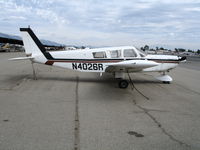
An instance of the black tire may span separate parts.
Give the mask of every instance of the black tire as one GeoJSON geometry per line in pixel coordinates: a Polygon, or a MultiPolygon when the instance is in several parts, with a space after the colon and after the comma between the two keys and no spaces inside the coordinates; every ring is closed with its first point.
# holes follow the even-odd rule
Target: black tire
{"type": "Polygon", "coordinates": [[[170,81],[163,81],[164,84],[170,84],[170,81]]]}
{"type": "Polygon", "coordinates": [[[124,80],[120,80],[122,81],[119,81],[118,86],[119,84],[119,88],[123,88],[123,89],[127,88],[129,84],[128,81],[124,80]]]}

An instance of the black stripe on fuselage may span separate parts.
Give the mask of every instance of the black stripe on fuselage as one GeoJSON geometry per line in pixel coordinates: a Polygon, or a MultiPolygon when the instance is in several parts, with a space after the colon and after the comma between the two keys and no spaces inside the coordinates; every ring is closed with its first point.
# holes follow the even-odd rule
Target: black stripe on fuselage
{"type": "Polygon", "coordinates": [[[170,59],[146,59],[150,61],[161,62],[161,63],[163,62],[167,63],[165,62],[172,62],[176,63],[181,61],[177,59],[178,60],[170,59]]]}
{"type": "MultiPolygon", "coordinates": [[[[143,59],[51,59],[47,61],[49,62],[53,62],[51,63],[58,62],[72,63],[75,62],[90,63],[90,62],[93,63],[108,63],[117,62],[131,60],[146,60],[142,58],[143,59]]],[[[179,60],[165,59],[167,60],[161,59],[147,59],[153,61],[160,63],[179,63],[179,60]]]]}
{"type": "Polygon", "coordinates": [[[45,48],[40,41],[36,36],[32,30],[30,29],[32,28],[20,28],[20,31],[24,32],[28,32],[31,37],[36,44],[40,50],[44,55],[47,59],[54,59],[50,54],[48,51],[47,53],[45,48]]]}
{"type": "MultiPolygon", "coordinates": [[[[174,62],[172,61],[177,62],[181,61],[177,59],[178,60],[172,59],[154,59],[138,58],[134,58],[130,59],[129,57],[129,59],[123,58],[125,59],[121,58],[113,59],[108,58],[100,59],[96,58],[90,59],[76,59],[72,58],[74,59],[68,58],[55,58],[51,57],[54,59],[48,59],[51,61],[120,61],[135,60],[146,60],[160,62],[164,61],[165,62],[169,61],[170,62],[174,62]]],[[[50,53],[49,55],[51,55],[50,53]]]]}

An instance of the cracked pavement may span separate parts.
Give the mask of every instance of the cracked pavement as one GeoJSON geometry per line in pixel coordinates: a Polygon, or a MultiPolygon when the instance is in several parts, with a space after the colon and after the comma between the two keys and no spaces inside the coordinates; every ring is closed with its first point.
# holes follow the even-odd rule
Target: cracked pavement
{"type": "Polygon", "coordinates": [[[149,74],[131,74],[131,78],[133,86],[130,85],[128,89],[119,89],[116,83],[109,74],[101,77],[97,74],[83,73],[76,72],[35,64],[35,67],[38,80],[33,80],[31,67],[31,63],[27,61],[13,62],[7,61],[8,58],[23,56],[23,53],[0,53],[0,150],[7,150],[12,149],[19,150],[23,149],[30,150],[36,149],[61,150],[65,149],[84,150],[94,149],[99,150],[119,150],[123,149],[130,150],[139,150],[160,149],[171,150],[175,149],[186,150],[196,150],[200,149],[200,99],[199,101],[200,94],[199,90],[200,84],[200,71],[194,69],[190,70],[182,65],[169,73],[174,79],[173,84],[163,84],[157,81],[149,74]]]}

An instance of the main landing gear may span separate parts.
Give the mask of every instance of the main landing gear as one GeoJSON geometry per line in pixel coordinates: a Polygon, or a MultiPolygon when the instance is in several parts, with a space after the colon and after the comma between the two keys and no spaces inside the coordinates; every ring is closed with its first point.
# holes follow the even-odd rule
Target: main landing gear
{"type": "Polygon", "coordinates": [[[120,88],[124,89],[128,87],[129,83],[128,81],[124,79],[125,77],[125,73],[121,72],[115,72],[114,76],[116,77],[114,78],[119,80],[118,83],[119,88],[120,88]]]}
{"type": "Polygon", "coordinates": [[[119,88],[120,88],[124,89],[128,87],[129,83],[127,80],[120,80],[118,83],[119,88]]]}

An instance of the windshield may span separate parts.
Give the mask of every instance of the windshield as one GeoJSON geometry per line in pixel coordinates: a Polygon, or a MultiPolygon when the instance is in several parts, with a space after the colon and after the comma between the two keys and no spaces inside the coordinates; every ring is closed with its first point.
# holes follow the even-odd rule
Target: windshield
{"type": "Polygon", "coordinates": [[[137,49],[139,54],[141,57],[145,57],[147,54],[143,51],[138,48],[135,49],[137,49]]]}

